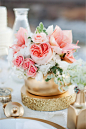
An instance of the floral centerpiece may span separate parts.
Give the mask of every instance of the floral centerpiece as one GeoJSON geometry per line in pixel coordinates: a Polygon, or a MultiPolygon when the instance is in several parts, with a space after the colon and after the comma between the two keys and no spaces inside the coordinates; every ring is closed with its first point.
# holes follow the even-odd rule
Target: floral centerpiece
{"type": "Polygon", "coordinates": [[[43,77],[45,77],[45,81],[47,82],[53,78],[54,81],[58,86],[61,91],[61,87],[63,84],[65,91],[66,89],[68,84],[72,83],[70,73],[71,75],[72,70],[70,67],[76,60],[75,59],[73,55],[73,54],[79,46],[77,46],[78,42],[78,40],[76,44],[72,44],[72,31],[70,30],[60,30],[62,29],[58,26],[55,27],[55,29],[53,29],[53,25],[50,26],[46,29],[42,23],[41,22],[37,28],[36,27],[35,33],[31,34],[28,34],[28,32],[26,29],[22,28],[20,28],[15,36],[15,40],[13,45],[10,47],[9,52],[8,58],[10,62],[13,69],[20,78],[34,78],[38,81],[42,81],[43,79],[43,77]],[[71,70],[69,70],[70,68],[71,70]]]}

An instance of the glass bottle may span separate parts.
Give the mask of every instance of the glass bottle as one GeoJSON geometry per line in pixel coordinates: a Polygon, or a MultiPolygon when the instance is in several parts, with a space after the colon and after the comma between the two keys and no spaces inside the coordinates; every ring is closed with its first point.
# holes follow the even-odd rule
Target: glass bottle
{"type": "Polygon", "coordinates": [[[26,29],[27,29],[28,33],[32,33],[31,32],[28,19],[27,16],[29,9],[30,8],[15,8],[13,9],[15,13],[15,20],[13,28],[13,34],[16,35],[14,34],[18,32],[16,31],[18,31],[20,27],[22,27],[26,29]]]}

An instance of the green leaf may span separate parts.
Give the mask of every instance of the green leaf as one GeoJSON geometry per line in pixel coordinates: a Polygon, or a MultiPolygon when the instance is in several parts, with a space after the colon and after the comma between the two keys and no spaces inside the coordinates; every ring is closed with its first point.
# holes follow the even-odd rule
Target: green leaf
{"type": "Polygon", "coordinates": [[[43,32],[47,35],[49,34],[45,31],[47,30],[43,30],[43,32]]]}
{"type": "Polygon", "coordinates": [[[52,79],[50,78],[45,79],[46,83],[47,82],[52,79]]]}
{"type": "Polygon", "coordinates": [[[40,34],[41,32],[41,31],[40,27],[37,27],[37,30],[40,34]]]}
{"type": "Polygon", "coordinates": [[[44,27],[42,21],[37,28],[37,30],[40,34],[42,32],[44,27]]]}
{"type": "Polygon", "coordinates": [[[58,67],[58,71],[60,72],[61,76],[63,71],[62,69],[58,67]]]}
{"type": "Polygon", "coordinates": [[[55,74],[56,74],[57,66],[53,66],[50,70],[55,74]]]}
{"type": "Polygon", "coordinates": [[[30,41],[33,42],[33,40],[30,41]]]}
{"type": "Polygon", "coordinates": [[[43,32],[47,35],[48,35],[45,28],[44,27],[43,23],[42,22],[38,25],[40,26],[37,26],[36,30],[36,34],[38,32],[39,33],[43,32]]]}
{"type": "Polygon", "coordinates": [[[42,21],[39,25],[40,28],[43,32],[43,28],[44,28],[42,21]]]}
{"type": "Polygon", "coordinates": [[[28,39],[31,39],[31,37],[28,37],[28,39]]]}
{"type": "Polygon", "coordinates": [[[58,64],[57,62],[55,66],[58,66],[58,64]]]}

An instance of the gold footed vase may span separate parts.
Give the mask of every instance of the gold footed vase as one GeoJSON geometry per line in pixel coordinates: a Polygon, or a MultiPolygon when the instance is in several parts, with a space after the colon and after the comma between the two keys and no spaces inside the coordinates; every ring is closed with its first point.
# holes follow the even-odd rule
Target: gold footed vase
{"type": "Polygon", "coordinates": [[[22,87],[21,92],[21,96],[23,104],[29,108],[33,110],[44,111],[52,111],[61,110],[69,107],[69,105],[75,102],[75,93],[69,88],[71,90],[65,91],[63,88],[64,86],[61,87],[62,92],[58,89],[58,85],[54,83],[54,80],[52,79],[47,82],[46,83],[45,78],[41,81],[43,82],[37,81],[36,80],[32,78],[27,78],[29,79],[25,80],[25,85],[22,87]]]}
{"type": "Polygon", "coordinates": [[[58,85],[56,84],[55,83],[53,79],[52,79],[47,82],[46,82],[44,77],[42,81],[42,82],[35,80],[37,79],[31,78],[29,78],[25,80],[25,86],[28,92],[29,92],[35,95],[44,96],[49,96],[58,95],[62,94],[66,92],[63,88],[63,85],[61,88],[62,92],[58,89],[58,85]]]}

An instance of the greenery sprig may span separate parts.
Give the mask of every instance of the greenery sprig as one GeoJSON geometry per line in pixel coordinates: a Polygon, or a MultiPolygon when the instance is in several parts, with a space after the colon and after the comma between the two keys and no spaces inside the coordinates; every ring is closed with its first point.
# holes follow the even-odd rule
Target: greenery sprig
{"type": "Polygon", "coordinates": [[[47,35],[49,34],[46,32],[46,28],[44,28],[44,26],[42,22],[41,21],[38,27],[37,25],[36,32],[36,33],[40,33],[43,32],[47,35]]]}
{"type": "MultiPolygon", "coordinates": [[[[56,77],[58,76],[57,71],[59,72],[59,75],[62,75],[63,69],[62,70],[56,62],[56,65],[49,69],[51,70],[47,73],[51,73],[54,74],[55,78],[56,77]]],[[[48,76],[47,79],[44,80],[47,82],[52,78],[54,77],[52,76],[53,77],[48,76]]]]}

